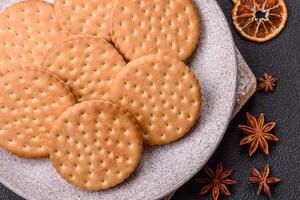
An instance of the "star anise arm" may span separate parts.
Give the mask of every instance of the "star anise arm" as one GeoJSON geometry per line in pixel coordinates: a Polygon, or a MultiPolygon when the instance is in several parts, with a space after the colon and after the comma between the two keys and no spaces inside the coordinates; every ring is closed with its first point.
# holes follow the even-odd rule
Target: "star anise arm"
{"type": "Polygon", "coordinates": [[[209,184],[205,186],[204,186],[199,193],[199,195],[203,195],[208,193],[213,187],[213,184],[209,184]]]}
{"type": "Polygon", "coordinates": [[[268,132],[272,130],[272,128],[273,130],[276,125],[276,123],[274,122],[270,122],[268,123],[263,126],[262,127],[263,132],[268,132]]]}
{"type": "Polygon", "coordinates": [[[217,164],[216,171],[216,175],[215,173],[216,177],[220,177],[223,170],[223,167],[222,162],[220,162],[217,164]]]}
{"type": "Polygon", "coordinates": [[[262,82],[265,80],[261,79],[260,78],[260,82],[261,82],[258,87],[258,90],[265,90],[267,92],[268,91],[268,87],[267,87],[266,83],[262,82]]]}
{"type": "Polygon", "coordinates": [[[233,185],[239,183],[237,181],[230,179],[225,179],[220,182],[227,185],[233,185]]]}
{"type": "Polygon", "coordinates": [[[273,92],[274,90],[274,89],[273,85],[270,84],[266,87],[265,92],[269,92],[269,91],[273,92]]]}
{"type": "Polygon", "coordinates": [[[261,90],[265,89],[265,83],[261,83],[258,85],[258,89],[256,90],[261,90]]]}
{"type": "Polygon", "coordinates": [[[256,139],[256,136],[254,135],[249,135],[241,139],[240,144],[240,145],[244,145],[252,142],[256,139]]]}
{"type": "Polygon", "coordinates": [[[247,112],[246,114],[247,122],[251,127],[258,127],[258,124],[256,118],[254,116],[247,112]]]}
{"type": "Polygon", "coordinates": [[[260,172],[255,168],[253,167],[251,172],[252,176],[260,178],[262,178],[262,176],[260,172]]]}
{"type": "Polygon", "coordinates": [[[279,141],[279,138],[272,134],[268,133],[264,133],[264,137],[266,140],[273,141],[279,141]]]}
{"type": "Polygon", "coordinates": [[[275,86],[276,86],[274,78],[270,84],[272,88],[272,92],[273,91],[275,86]]]}
{"type": "Polygon", "coordinates": [[[268,163],[264,168],[262,175],[264,178],[265,179],[269,176],[270,172],[270,167],[268,163]]]}
{"type": "Polygon", "coordinates": [[[252,176],[251,176],[247,179],[252,183],[258,183],[262,180],[260,178],[252,176]]]}
{"type": "Polygon", "coordinates": [[[231,175],[233,171],[234,170],[226,170],[223,172],[222,173],[220,177],[221,179],[225,179],[231,175]]]}
{"type": "Polygon", "coordinates": [[[256,133],[256,130],[253,128],[249,126],[245,125],[239,125],[238,127],[246,134],[252,134],[256,133]]]}
{"type": "Polygon", "coordinates": [[[269,184],[264,183],[263,185],[263,189],[266,194],[270,197],[272,196],[272,194],[269,186],[267,185],[269,184]]]}
{"type": "Polygon", "coordinates": [[[219,186],[216,184],[214,184],[213,188],[213,192],[212,197],[213,195],[213,200],[218,200],[219,198],[220,193],[219,186]]]}
{"type": "Polygon", "coordinates": [[[259,144],[257,140],[254,140],[251,144],[249,148],[248,152],[250,156],[250,157],[257,151],[259,144]]]}
{"type": "Polygon", "coordinates": [[[219,188],[223,195],[230,196],[231,194],[229,190],[228,189],[225,184],[219,184],[219,188]]]}
{"type": "Polygon", "coordinates": [[[264,82],[265,79],[260,77],[261,78],[258,78],[259,83],[260,82],[264,82]]]}
{"type": "Polygon", "coordinates": [[[269,79],[269,74],[268,73],[264,73],[264,77],[265,79],[269,79]]]}
{"type": "Polygon", "coordinates": [[[259,142],[258,142],[261,149],[266,155],[269,155],[269,146],[266,140],[262,137],[263,138],[259,138],[259,142]]]}
{"type": "Polygon", "coordinates": [[[268,85],[265,86],[265,91],[266,93],[270,91],[273,92],[274,89],[272,89],[274,88],[268,85]]]}
{"type": "Polygon", "coordinates": [[[257,121],[258,125],[257,127],[260,129],[262,129],[264,125],[265,119],[264,121],[265,116],[264,118],[264,113],[262,113],[257,117],[257,121]]]}
{"type": "Polygon", "coordinates": [[[261,191],[263,187],[263,183],[259,183],[259,187],[256,193],[258,195],[260,195],[261,191]]]}
{"type": "Polygon", "coordinates": [[[268,184],[271,184],[276,183],[281,181],[281,179],[273,177],[269,178],[266,180],[267,185],[268,184]]]}
{"type": "Polygon", "coordinates": [[[216,175],[215,174],[211,168],[209,166],[205,165],[204,168],[203,168],[207,175],[211,178],[212,178],[216,175]]]}

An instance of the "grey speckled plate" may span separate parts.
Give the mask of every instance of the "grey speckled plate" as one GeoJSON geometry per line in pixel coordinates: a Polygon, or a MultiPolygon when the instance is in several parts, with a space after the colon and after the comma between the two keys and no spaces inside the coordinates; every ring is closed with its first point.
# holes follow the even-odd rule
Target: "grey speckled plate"
{"type": "MultiPolygon", "coordinates": [[[[28,160],[17,158],[0,149],[0,182],[7,186],[15,192],[27,199],[44,200],[48,199],[63,200],[70,199],[75,200],[79,200],[83,199],[88,200],[97,199],[114,200],[118,199],[135,200],[159,199],[178,188],[191,178],[206,162],[212,154],[220,142],[230,120],[235,101],[235,94],[237,82],[237,67],[235,49],[231,34],[225,18],[221,10],[215,0],[195,0],[202,18],[203,31],[202,36],[202,41],[190,62],[191,66],[201,81],[203,92],[203,109],[201,118],[188,136],[177,142],[167,145],[159,147],[145,147],[143,158],[138,170],[123,184],[113,189],[99,192],[88,192],[77,189],[63,181],[52,167],[48,159],[36,160],[28,160]]],[[[16,0],[0,0],[0,8],[3,9],[16,0]]]]}

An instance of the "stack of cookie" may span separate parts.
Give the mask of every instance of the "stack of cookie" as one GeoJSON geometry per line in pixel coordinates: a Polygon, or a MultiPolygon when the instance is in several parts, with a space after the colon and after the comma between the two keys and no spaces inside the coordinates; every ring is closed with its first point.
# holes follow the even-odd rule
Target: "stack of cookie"
{"type": "Polygon", "coordinates": [[[40,0],[26,0],[13,5],[0,14],[0,146],[13,154],[27,158],[37,158],[50,156],[53,165],[59,174],[70,183],[80,188],[91,190],[99,190],[113,187],[122,182],[137,168],[142,155],[143,142],[152,145],[166,144],[177,140],[185,135],[198,119],[201,108],[201,91],[199,82],[191,70],[183,61],[190,57],[197,45],[200,35],[200,20],[192,0],[131,0],[127,1],[117,0],[55,0],[54,5],[40,0]]]}

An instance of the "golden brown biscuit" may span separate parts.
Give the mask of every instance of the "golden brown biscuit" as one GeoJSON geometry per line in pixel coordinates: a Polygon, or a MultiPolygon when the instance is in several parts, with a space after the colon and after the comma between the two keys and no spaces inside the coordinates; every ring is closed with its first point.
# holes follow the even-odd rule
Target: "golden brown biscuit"
{"type": "Polygon", "coordinates": [[[29,0],[25,1],[22,1],[11,6],[0,14],[0,47],[1,51],[5,51],[9,59],[18,66],[24,67],[25,66],[33,66],[40,67],[43,58],[46,52],[58,42],[67,38],[68,36],[66,32],[58,24],[55,15],[53,5],[44,1],[36,0],[29,0]]]}
{"type": "Polygon", "coordinates": [[[155,54],[169,55],[180,59],[185,60],[191,56],[198,43],[200,36],[200,21],[197,10],[192,0],[137,0],[125,1],[119,0],[115,7],[112,18],[112,37],[116,46],[127,59],[130,60],[146,55],[155,54]]]}
{"type": "Polygon", "coordinates": [[[48,72],[32,68],[28,68],[24,69],[19,69],[7,74],[0,79],[0,146],[4,148],[12,153],[22,157],[34,158],[43,157],[48,155],[48,150],[45,142],[48,136],[51,132],[52,125],[59,115],[69,107],[74,105],[75,101],[72,94],[63,81],[48,72]]]}
{"type": "Polygon", "coordinates": [[[54,133],[50,138],[49,142],[50,156],[53,165],[61,176],[70,183],[80,188],[90,190],[99,190],[113,187],[122,182],[132,173],[137,166],[140,160],[142,151],[142,131],[132,115],[118,105],[107,102],[95,101],[88,101],[76,105],[64,112],[54,125],[54,133]]]}
{"type": "Polygon", "coordinates": [[[123,58],[111,44],[100,38],[84,36],[85,37],[78,37],[72,38],[57,45],[53,48],[49,50],[42,64],[47,69],[56,74],[62,79],[63,79],[72,91],[78,102],[89,100],[97,100],[105,98],[110,87],[112,80],[121,69],[126,64],[123,58]]]}
{"type": "Polygon", "coordinates": [[[147,143],[155,145],[169,143],[178,139],[185,135],[198,119],[201,107],[201,89],[198,80],[190,69],[182,62],[175,58],[159,55],[149,55],[134,60],[127,64],[120,72],[113,81],[111,89],[109,93],[109,99],[121,105],[134,114],[137,120],[141,125],[145,131],[144,135],[144,139],[147,143]]]}
{"type": "Polygon", "coordinates": [[[60,22],[71,34],[78,35],[88,35],[102,37],[109,41],[110,39],[110,29],[112,10],[116,0],[55,0],[54,4],[56,15],[60,22]]]}

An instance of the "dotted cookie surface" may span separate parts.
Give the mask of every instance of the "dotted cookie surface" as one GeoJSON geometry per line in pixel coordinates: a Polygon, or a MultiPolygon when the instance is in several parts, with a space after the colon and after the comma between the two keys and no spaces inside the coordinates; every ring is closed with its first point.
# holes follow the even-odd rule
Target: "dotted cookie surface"
{"type": "Polygon", "coordinates": [[[59,26],[55,16],[53,5],[49,3],[38,0],[27,0],[15,4],[8,8],[0,14],[0,48],[6,51],[9,60],[19,66],[35,66],[39,67],[44,56],[47,50],[51,48],[56,42],[66,39],[68,36],[66,32],[59,26]]]}
{"type": "Polygon", "coordinates": [[[48,72],[31,68],[27,68],[25,69],[19,69],[7,74],[0,79],[0,146],[4,148],[12,153],[22,157],[34,158],[48,156],[48,151],[46,143],[47,136],[50,134],[53,123],[64,110],[76,103],[69,89],[65,86],[64,82],[48,72]]]}
{"type": "Polygon", "coordinates": [[[72,34],[80,35],[81,34],[96,36],[105,38],[106,40],[110,40],[110,35],[111,17],[113,8],[116,0],[55,0],[54,3],[56,14],[61,24],[72,34]]]}
{"type": "Polygon", "coordinates": [[[124,109],[117,105],[106,102],[96,101],[88,101],[76,105],[64,112],[57,121],[54,127],[54,133],[49,141],[50,158],[58,173],[66,180],[70,183],[80,188],[90,190],[98,190],[110,188],[124,181],[134,170],[137,166],[140,160],[142,151],[142,131],[132,115],[124,109]]]}
{"type": "Polygon", "coordinates": [[[52,72],[56,74],[65,81],[72,91],[77,101],[96,100],[105,98],[110,87],[112,80],[122,67],[126,65],[124,59],[112,45],[104,40],[99,38],[89,37],[76,37],[63,42],[59,44],[55,47],[49,50],[44,60],[42,65],[52,72]]]}
{"type": "Polygon", "coordinates": [[[9,59],[9,57],[6,52],[5,49],[1,48],[0,49],[0,77],[14,70],[19,68],[18,65],[19,64],[14,63],[14,61],[9,59]]]}
{"type": "Polygon", "coordinates": [[[201,89],[198,81],[193,73],[184,63],[177,59],[166,56],[156,55],[151,55],[136,59],[127,64],[114,79],[111,90],[109,94],[109,99],[121,105],[134,114],[137,120],[141,125],[145,132],[143,136],[146,142],[153,145],[164,144],[174,141],[185,135],[194,124],[198,118],[201,107],[201,89]]]}
{"type": "Polygon", "coordinates": [[[116,46],[128,60],[131,60],[145,55],[154,54],[158,54],[169,55],[184,60],[190,57],[197,45],[200,35],[200,20],[195,6],[192,0],[137,0],[125,1],[119,0],[115,7],[112,18],[112,37],[116,46]]]}

